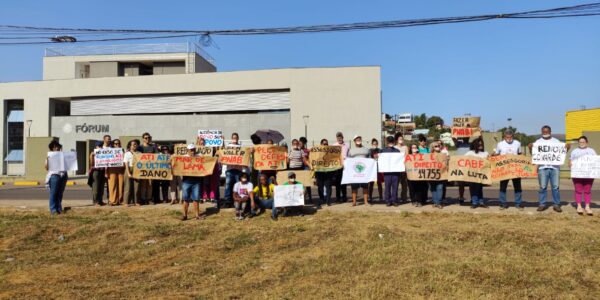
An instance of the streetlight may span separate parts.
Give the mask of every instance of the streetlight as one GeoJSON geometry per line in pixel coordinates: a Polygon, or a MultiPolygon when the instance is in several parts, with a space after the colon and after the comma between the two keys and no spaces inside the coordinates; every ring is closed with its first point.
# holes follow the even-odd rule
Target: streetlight
{"type": "Polygon", "coordinates": [[[508,128],[511,129],[512,128],[511,124],[512,118],[508,117],[510,118],[507,118],[508,124],[508,128]]]}
{"type": "Polygon", "coordinates": [[[309,117],[309,115],[304,115],[303,118],[304,123],[305,127],[304,130],[305,128],[305,132],[304,136],[308,141],[307,134],[307,125],[309,117]]]}
{"type": "Polygon", "coordinates": [[[26,120],[26,121],[28,128],[28,133],[27,137],[30,137],[31,126],[32,124],[32,120],[26,120]]]}

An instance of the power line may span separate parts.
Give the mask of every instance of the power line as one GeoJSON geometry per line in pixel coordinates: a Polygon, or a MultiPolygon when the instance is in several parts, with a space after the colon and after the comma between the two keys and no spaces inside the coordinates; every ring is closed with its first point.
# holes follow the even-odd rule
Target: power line
{"type": "Polygon", "coordinates": [[[285,27],[259,28],[215,30],[179,30],[159,29],[155,30],[143,29],[111,29],[89,28],[66,28],[8,25],[0,25],[0,40],[11,40],[7,42],[0,42],[0,45],[27,45],[56,43],[48,40],[54,36],[41,36],[41,34],[68,35],[91,37],[96,35],[100,38],[86,39],[78,39],[76,43],[155,39],[165,39],[196,36],[210,37],[212,35],[262,35],[351,31],[396,28],[474,22],[502,19],[545,19],[594,16],[600,15],[600,2],[541,10],[536,10],[512,13],[471,16],[400,20],[335,24],[285,27]],[[36,41],[24,41],[24,40],[39,39],[36,41]],[[36,35],[31,37],[27,35],[36,35]]]}

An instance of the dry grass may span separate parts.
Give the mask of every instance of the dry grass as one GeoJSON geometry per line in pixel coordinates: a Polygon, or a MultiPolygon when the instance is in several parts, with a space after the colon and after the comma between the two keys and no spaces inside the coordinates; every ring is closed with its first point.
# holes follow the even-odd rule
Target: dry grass
{"type": "Polygon", "coordinates": [[[267,215],[242,222],[233,221],[233,211],[224,211],[203,221],[179,222],[175,211],[159,209],[134,209],[128,210],[82,209],[51,219],[46,213],[0,210],[0,298],[128,298],[295,299],[350,298],[357,299],[454,298],[466,299],[479,298],[512,299],[517,298],[600,299],[600,218],[583,218],[571,215],[549,215],[517,216],[432,213],[341,213],[321,212],[312,216],[284,218],[274,224],[267,215]],[[155,239],[157,244],[143,245],[149,239],[155,239]]]}

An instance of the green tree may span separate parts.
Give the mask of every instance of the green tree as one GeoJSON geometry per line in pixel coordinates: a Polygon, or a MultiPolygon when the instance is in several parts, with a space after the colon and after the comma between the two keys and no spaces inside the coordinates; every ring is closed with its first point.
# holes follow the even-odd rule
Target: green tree
{"type": "Polygon", "coordinates": [[[428,118],[426,122],[426,127],[429,128],[433,128],[437,126],[438,125],[444,125],[444,121],[441,117],[437,116],[432,116],[428,118]]]}
{"type": "Polygon", "coordinates": [[[426,124],[427,118],[425,113],[420,114],[422,115],[416,116],[414,117],[414,121],[417,129],[422,129],[427,128],[426,124]]]}

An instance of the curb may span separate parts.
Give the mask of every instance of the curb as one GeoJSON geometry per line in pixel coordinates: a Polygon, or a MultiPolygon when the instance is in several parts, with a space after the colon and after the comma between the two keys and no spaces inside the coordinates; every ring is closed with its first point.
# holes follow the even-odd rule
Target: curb
{"type": "Polygon", "coordinates": [[[35,186],[39,185],[39,182],[35,181],[16,181],[12,184],[15,186],[35,186]]]}

